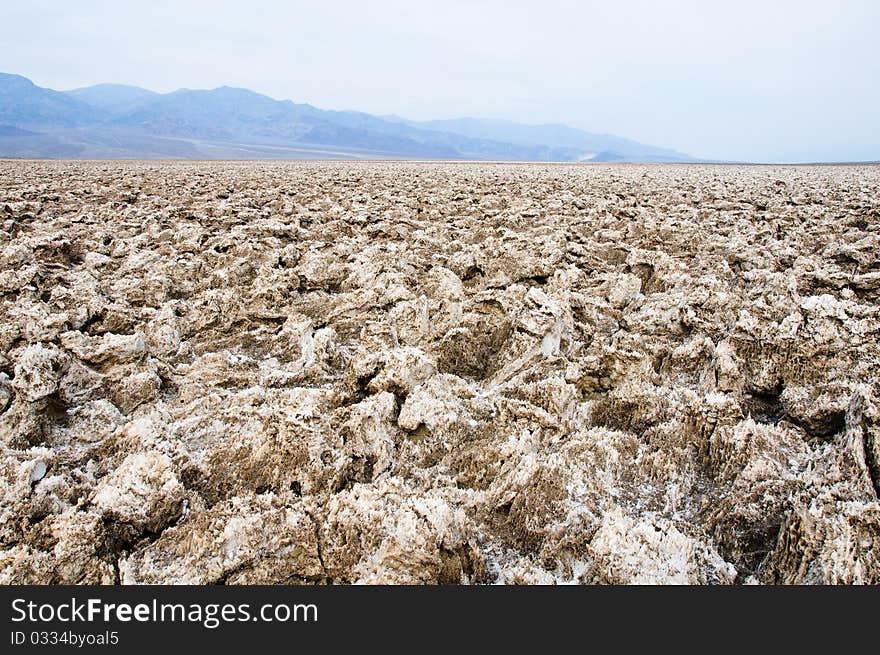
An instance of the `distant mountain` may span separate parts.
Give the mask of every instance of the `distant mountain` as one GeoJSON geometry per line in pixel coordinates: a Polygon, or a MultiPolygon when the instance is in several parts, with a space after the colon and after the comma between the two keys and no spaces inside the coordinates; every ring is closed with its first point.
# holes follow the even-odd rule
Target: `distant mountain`
{"type": "Polygon", "coordinates": [[[159,93],[133,86],[117,84],[100,84],[92,86],[63,92],[69,96],[110,113],[115,114],[124,113],[159,97],[159,93]]]}
{"type": "MultiPolygon", "coordinates": [[[[418,122],[404,121],[410,125],[426,129],[458,134],[474,138],[489,139],[524,145],[572,148],[588,154],[603,155],[603,161],[631,160],[648,161],[692,161],[691,157],[683,153],[647,145],[612,135],[591,133],[561,124],[545,124],[533,125],[516,123],[511,121],[470,118],[418,122]]],[[[405,121],[396,116],[390,120],[405,121]]],[[[596,161],[595,155],[591,160],[596,161]]]]}
{"type": "Polygon", "coordinates": [[[15,137],[24,137],[33,136],[37,133],[25,130],[8,125],[0,125],[0,136],[15,137]]]}
{"type": "Polygon", "coordinates": [[[62,93],[34,85],[30,80],[22,76],[0,73],[0,124],[27,129],[38,126],[73,127],[92,124],[104,120],[107,116],[103,110],[62,93]]]}
{"type": "Polygon", "coordinates": [[[183,89],[163,94],[127,85],[105,84],[62,92],[41,88],[19,75],[0,74],[0,157],[245,159],[358,158],[397,158],[532,161],[689,161],[687,155],[608,135],[595,135],[562,125],[523,125],[511,122],[475,119],[417,122],[394,116],[380,117],[356,111],[328,111],[286,100],[282,101],[241,88],[223,87],[210,90],[183,89]]]}

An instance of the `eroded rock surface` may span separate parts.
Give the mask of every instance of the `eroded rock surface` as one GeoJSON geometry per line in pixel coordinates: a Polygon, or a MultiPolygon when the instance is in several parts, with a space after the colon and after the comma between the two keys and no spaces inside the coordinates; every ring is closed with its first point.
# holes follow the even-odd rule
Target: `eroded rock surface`
{"type": "Polygon", "coordinates": [[[880,583],[880,167],[615,166],[361,163],[0,163],[0,582],[39,583],[880,583]]]}

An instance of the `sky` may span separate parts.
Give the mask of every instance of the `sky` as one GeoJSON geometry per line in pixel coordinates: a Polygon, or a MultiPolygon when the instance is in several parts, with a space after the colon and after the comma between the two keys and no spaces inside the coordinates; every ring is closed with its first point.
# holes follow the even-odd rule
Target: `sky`
{"type": "Polygon", "coordinates": [[[0,0],[3,29],[0,71],[25,75],[41,86],[63,90],[105,82],[127,83],[158,91],[231,85],[328,109],[352,109],[419,120],[468,116],[534,123],[561,122],[593,132],[615,134],[703,158],[742,161],[829,161],[880,160],[880,5],[877,0],[644,1],[636,0],[454,0],[296,1],[156,0],[140,2],[81,0],[76,2],[0,0]]]}

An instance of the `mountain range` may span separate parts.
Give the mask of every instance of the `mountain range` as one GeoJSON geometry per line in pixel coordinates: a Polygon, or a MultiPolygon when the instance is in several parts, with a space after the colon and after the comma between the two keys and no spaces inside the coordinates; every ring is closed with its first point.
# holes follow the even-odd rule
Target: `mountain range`
{"type": "Polygon", "coordinates": [[[0,157],[98,159],[417,159],[532,161],[636,161],[679,162],[695,160],[685,154],[612,135],[594,134],[560,124],[528,125],[507,121],[469,118],[415,122],[396,116],[377,116],[362,112],[325,110],[287,100],[279,100],[245,89],[225,86],[209,90],[182,89],[163,94],[132,86],[107,83],[63,92],[44,88],[19,75],[0,73],[0,157]]]}

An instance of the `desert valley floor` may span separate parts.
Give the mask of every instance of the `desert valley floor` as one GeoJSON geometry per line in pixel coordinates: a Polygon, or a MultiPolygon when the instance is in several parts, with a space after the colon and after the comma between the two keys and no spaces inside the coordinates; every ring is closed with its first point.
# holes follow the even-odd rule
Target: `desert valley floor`
{"type": "Polygon", "coordinates": [[[361,162],[217,163],[0,161],[0,583],[879,583],[880,564],[880,166],[542,165],[361,162]]]}

